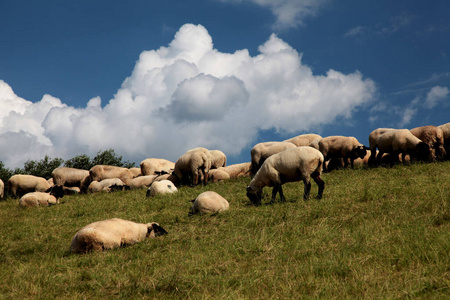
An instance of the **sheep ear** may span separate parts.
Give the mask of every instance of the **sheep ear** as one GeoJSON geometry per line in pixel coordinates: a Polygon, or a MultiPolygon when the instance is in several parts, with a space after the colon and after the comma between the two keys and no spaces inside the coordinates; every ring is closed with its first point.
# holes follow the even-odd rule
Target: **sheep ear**
{"type": "Polygon", "coordinates": [[[247,186],[246,191],[247,189],[247,192],[252,190],[250,186],[247,186]]]}
{"type": "Polygon", "coordinates": [[[152,229],[155,235],[155,237],[162,235],[167,234],[167,231],[160,226],[156,224],[152,224],[152,229]]]}

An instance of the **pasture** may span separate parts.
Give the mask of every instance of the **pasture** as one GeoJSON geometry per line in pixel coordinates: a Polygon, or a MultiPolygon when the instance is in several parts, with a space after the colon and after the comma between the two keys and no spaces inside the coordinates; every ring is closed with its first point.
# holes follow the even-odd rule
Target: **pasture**
{"type": "MultiPolygon", "coordinates": [[[[283,186],[287,202],[268,204],[271,188],[263,189],[266,195],[261,206],[252,206],[244,193],[250,178],[235,179],[193,188],[183,186],[177,194],[145,198],[146,189],[62,197],[62,204],[46,208],[20,209],[16,199],[0,200],[0,299],[44,298],[85,299],[106,298],[161,298],[165,299],[208,298],[228,299],[335,298],[450,298],[450,162],[446,162],[379,168],[335,171],[322,175],[326,185],[323,200],[302,201],[303,183],[290,183],[283,186]],[[115,250],[79,255],[70,253],[69,248],[71,240],[76,231],[88,223],[114,217],[145,223],[155,221],[168,231],[167,235],[115,250]],[[206,190],[216,191],[230,202],[230,210],[221,214],[189,217],[190,200],[206,190]]],[[[317,195],[317,185],[312,183],[311,196],[317,195]]]]}

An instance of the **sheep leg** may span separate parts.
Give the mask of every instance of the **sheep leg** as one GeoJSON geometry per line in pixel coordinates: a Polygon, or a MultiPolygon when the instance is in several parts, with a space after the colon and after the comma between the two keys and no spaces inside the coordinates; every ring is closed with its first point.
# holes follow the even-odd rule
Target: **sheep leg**
{"type": "Polygon", "coordinates": [[[311,187],[311,183],[309,181],[305,180],[303,180],[304,182],[304,193],[303,198],[304,200],[308,200],[310,193],[311,187]]]}
{"type": "Polygon", "coordinates": [[[272,192],[272,196],[271,203],[275,203],[276,196],[279,191],[280,186],[278,185],[274,185],[272,192]]]}
{"type": "Polygon", "coordinates": [[[325,183],[324,182],[319,175],[313,177],[314,180],[318,186],[319,187],[318,194],[317,198],[320,199],[322,198],[323,192],[325,187],[325,183]]]}
{"type": "Polygon", "coordinates": [[[285,202],[285,198],[282,190],[282,186],[280,183],[279,188],[280,200],[281,202],[285,202]]]}

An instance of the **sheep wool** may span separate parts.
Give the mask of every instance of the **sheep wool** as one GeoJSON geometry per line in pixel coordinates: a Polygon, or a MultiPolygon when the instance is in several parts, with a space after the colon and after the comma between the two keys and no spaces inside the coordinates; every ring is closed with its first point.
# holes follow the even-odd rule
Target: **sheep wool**
{"type": "Polygon", "coordinates": [[[160,181],[154,181],[147,190],[146,196],[148,197],[152,197],[161,194],[169,194],[178,192],[178,190],[175,186],[173,182],[169,180],[162,180],[160,181]]]}
{"type": "Polygon", "coordinates": [[[196,213],[202,214],[215,213],[224,211],[229,209],[229,203],[227,200],[217,193],[212,191],[207,191],[200,194],[196,199],[192,200],[192,206],[190,210],[189,215],[198,214],[196,213]]]}
{"type": "Polygon", "coordinates": [[[8,181],[8,186],[13,198],[14,197],[17,197],[25,194],[29,192],[35,192],[33,191],[42,192],[46,192],[51,186],[45,178],[36,176],[30,175],[17,174],[10,177],[8,181]]]}

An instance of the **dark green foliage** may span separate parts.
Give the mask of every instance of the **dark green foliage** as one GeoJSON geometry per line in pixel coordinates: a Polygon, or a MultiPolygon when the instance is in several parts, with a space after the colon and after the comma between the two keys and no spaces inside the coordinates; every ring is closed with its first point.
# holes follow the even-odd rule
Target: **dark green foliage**
{"type": "Polygon", "coordinates": [[[50,159],[48,155],[46,155],[43,160],[37,161],[29,160],[25,162],[23,170],[23,174],[28,174],[41,177],[48,179],[51,178],[51,174],[54,169],[58,167],[62,164],[64,160],[60,158],[58,158],[50,159]]]}
{"type": "Polygon", "coordinates": [[[92,161],[92,166],[97,165],[109,165],[128,168],[131,168],[135,166],[135,164],[131,162],[127,161],[123,162],[122,160],[122,156],[117,155],[114,150],[115,149],[110,149],[103,151],[99,151],[92,161]]]}
{"type": "Polygon", "coordinates": [[[70,159],[65,161],[64,166],[67,167],[73,168],[80,169],[88,170],[94,166],[92,160],[91,162],[91,158],[85,154],[81,154],[83,155],[78,155],[73,158],[70,159]]]}

